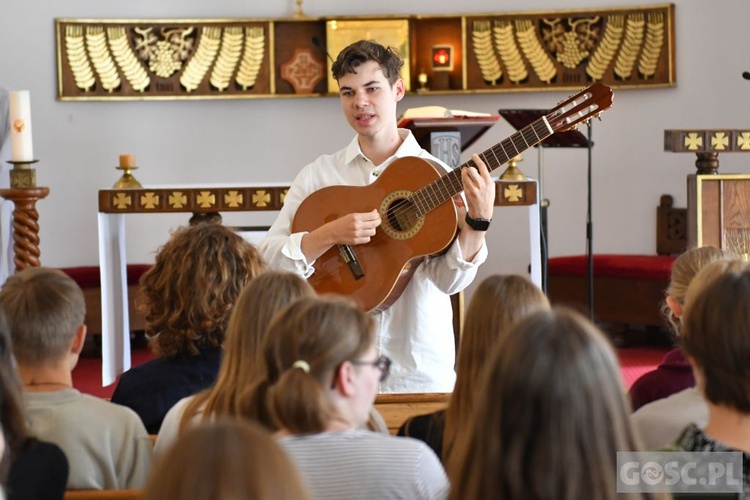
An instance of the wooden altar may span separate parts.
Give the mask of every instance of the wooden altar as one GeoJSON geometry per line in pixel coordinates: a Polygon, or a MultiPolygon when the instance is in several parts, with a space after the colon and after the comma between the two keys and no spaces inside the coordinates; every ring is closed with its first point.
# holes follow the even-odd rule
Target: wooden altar
{"type": "MultiPolygon", "coordinates": [[[[280,211],[290,183],[249,183],[232,185],[207,185],[149,186],[133,189],[123,188],[103,189],[99,191],[99,212],[98,216],[102,317],[102,381],[105,386],[113,383],[118,375],[130,368],[129,313],[126,267],[126,242],[125,219],[127,215],[151,213],[198,213],[280,211]]],[[[531,179],[521,180],[496,180],[496,206],[528,206],[531,279],[541,287],[541,257],[539,245],[539,212],[536,180],[531,179]]]]}

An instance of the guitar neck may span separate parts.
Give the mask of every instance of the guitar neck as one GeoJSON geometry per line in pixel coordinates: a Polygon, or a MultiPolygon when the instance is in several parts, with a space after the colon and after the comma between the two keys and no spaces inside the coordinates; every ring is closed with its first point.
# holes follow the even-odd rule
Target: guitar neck
{"type": "MultiPolygon", "coordinates": [[[[512,158],[542,141],[553,134],[553,130],[545,116],[543,116],[494,146],[478,155],[491,171],[506,163],[512,158]]],[[[432,210],[459,193],[463,191],[461,171],[464,167],[478,168],[474,161],[470,160],[415,192],[410,197],[418,208],[420,216],[432,210]]]]}

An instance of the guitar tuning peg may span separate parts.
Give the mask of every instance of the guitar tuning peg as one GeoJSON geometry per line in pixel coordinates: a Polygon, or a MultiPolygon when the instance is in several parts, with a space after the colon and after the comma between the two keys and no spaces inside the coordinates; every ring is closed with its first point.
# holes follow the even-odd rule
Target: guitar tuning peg
{"type": "Polygon", "coordinates": [[[601,116],[601,112],[600,112],[595,115],[595,116],[597,120],[601,122],[602,120],[601,116]]]}

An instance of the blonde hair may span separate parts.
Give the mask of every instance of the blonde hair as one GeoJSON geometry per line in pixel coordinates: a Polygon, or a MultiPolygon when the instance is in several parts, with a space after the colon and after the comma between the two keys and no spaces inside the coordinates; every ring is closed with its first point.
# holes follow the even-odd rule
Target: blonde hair
{"type": "Polygon", "coordinates": [[[639,444],[629,420],[630,407],[625,395],[616,356],[601,332],[581,315],[571,310],[555,309],[551,311],[539,311],[524,319],[498,340],[477,393],[475,408],[466,433],[459,436],[454,456],[447,465],[453,486],[449,498],[467,500],[494,498],[516,498],[568,500],[583,498],[616,499],[616,451],[638,451],[639,444]]]}
{"type": "MultiPolygon", "coordinates": [[[[670,281],[668,287],[665,292],[665,297],[673,297],[679,304],[684,306],[686,293],[691,282],[701,269],[706,265],[726,257],[725,252],[715,247],[705,246],[688,249],[676,258],[672,265],[670,273],[670,281]]],[[[680,325],[680,320],[674,314],[665,301],[662,305],[662,314],[666,319],[674,334],[679,334],[680,325]]]]}
{"type": "Polygon", "coordinates": [[[192,356],[208,350],[217,349],[221,346],[232,306],[242,289],[249,280],[265,270],[266,265],[257,249],[231,230],[219,224],[200,224],[178,229],[167,243],[159,249],[153,266],[141,278],[141,296],[137,306],[145,316],[147,333],[156,335],[150,345],[157,355],[168,358],[184,355],[192,356]]]}
{"type": "Polygon", "coordinates": [[[309,499],[310,495],[303,486],[299,473],[291,461],[271,436],[256,424],[244,421],[223,421],[219,420],[189,429],[155,464],[142,496],[143,500],[234,500],[242,498],[264,500],[309,499]]]}
{"type": "Polygon", "coordinates": [[[26,269],[9,277],[0,291],[0,304],[5,314],[12,338],[14,354],[19,364],[40,365],[58,361],[65,355],[78,328],[84,324],[85,316],[85,302],[82,290],[74,280],[58,269],[37,267],[26,269]]]}
{"type": "Polygon", "coordinates": [[[256,419],[271,429],[284,429],[293,434],[303,434],[323,432],[330,422],[338,416],[329,392],[337,372],[343,362],[358,358],[373,345],[375,332],[373,319],[361,310],[351,301],[342,297],[327,296],[301,298],[277,315],[272,322],[265,337],[263,351],[265,372],[263,378],[251,388],[245,400],[244,414],[256,419]]]}
{"type": "Polygon", "coordinates": [[[227,328],[224,353],[216,383],[213,387],[196,395],[187,405],[180,424],[181,431],[200,412],[204,420],[216,416],[241,416],[240,397],[245,388],[256,380],[263,371],[262,343],[268,326],[274,315],[295,300],[302,297],[313,296],[315,292],[306,280],[293,273],[272,271],[268,271],[252,279],[243,290],[235,303],[227,328]]]}
{"type": "Polygon", "coordinates": [[[475,393],[488,358],[492,349],[499,339],[520,319],[539,309],[549,309],[549,303],[542,291],[527,278],[517,275],[492,275],[483,280],[475,291],[466,312],[466,318],[462,332],[457,364],[457,380],[445,416],[445,429],[443,435],[443,461],[446,462],[451,453],[457,433],[464,428],[469,419],[469,414],[474,405],[475,393]]]}

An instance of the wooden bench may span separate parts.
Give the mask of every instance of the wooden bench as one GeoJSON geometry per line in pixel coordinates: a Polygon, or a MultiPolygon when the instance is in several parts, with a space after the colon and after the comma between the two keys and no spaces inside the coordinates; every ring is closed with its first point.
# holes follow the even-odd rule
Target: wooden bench
{"type": "MultiPolygon", "coordinates": [[[[664,293],[669,283],[671,267],[676,255],[685,251],[687,244],[687,209],[674,207],[671,195],[663,195],[657,211],[657,255],[631,255],[611,254],[593,255],[594,277],[594,316],[595,321],[623,325],[641,325],[649,327],[664,327],[661,309],[664,293]]],[[[550,258],[548,264],[548,297],[553,304],[567,305],[588,315],[587,255],[550,258]]]]}
{"type": "Polygon", "coordinates": [[[450,393],[401,393],[397,394],[379,394],[376,398],[374,406],[378,411],[385,421],[390,433],[395,435],[402,424],[409,418],[416,415],[427,414],[442,409],[446,408],[450,397],[450,393]]]}

